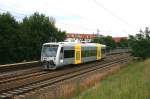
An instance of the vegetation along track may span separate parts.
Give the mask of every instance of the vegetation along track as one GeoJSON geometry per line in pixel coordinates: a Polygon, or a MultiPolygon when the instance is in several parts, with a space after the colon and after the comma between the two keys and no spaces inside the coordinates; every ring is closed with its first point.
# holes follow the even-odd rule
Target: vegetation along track
{"type": "Polygon", "coordinates": [[[1,81],[0,88],[0,93],[1,97],[14,97],[12,96],[17,95],[28,92],[29,91],[43,87],[53,84],[60,81],[74,77],[91,71],[96,70],[99,68],[100,68],[122,62],[127,61],[129,57],[129,55],[125,54],[126,55],[122,55],[115,57],[111,57],[111,59],[109,58],[101,62],[97,62],[75,66],[72,68],[63,69],[56,71],[48,72],[44,74],[30,76],[30,77],[21,78],[21,77],[17,79],[10,81],[9,79],[8,83],[6,80],[4,84],[1,81]]]}

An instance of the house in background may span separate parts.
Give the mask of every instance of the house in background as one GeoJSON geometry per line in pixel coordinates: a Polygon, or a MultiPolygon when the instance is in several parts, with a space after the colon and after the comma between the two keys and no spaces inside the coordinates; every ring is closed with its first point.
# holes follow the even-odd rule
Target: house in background
{"type": "Polygon", "coordinates": [[[116,43],[120,42],[121,39],[128,39],[128,37],[112,37],[116,43]]]}
{"type": "Polygon", "coordinates": [[[66,41],[75,41],[77,39],[81,41],[92,42],[90,41],[96,37],[96,34],[86,34],[72,33],[67,33],[66,36],[66,41]]]}
{"type": "MultiPolygon", "coordinates": [[[[78,40],[87,42],[91,42],[92,38],[93,39],[98,35],[96,34],[91,34],[81,33],[83,34],[75,33],[66,33],[66,39],[64,40],[69,41],[73,41],[78,40]]],[[[117,43],[122,39],[127,39],[127,37],[113,37],[114,41],[117,43]]]]}

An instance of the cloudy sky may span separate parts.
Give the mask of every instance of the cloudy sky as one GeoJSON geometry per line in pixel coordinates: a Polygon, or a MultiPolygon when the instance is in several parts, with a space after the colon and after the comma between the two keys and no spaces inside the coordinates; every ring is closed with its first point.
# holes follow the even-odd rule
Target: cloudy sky
{"type": "Polygon", "coordinates": [[[96,33],[98,28],[100,34],[104,35],[119,36],[128,36],[128,34],[134,34],[138,32],[140,28],[144,29],[144,28],[149,26],[150,18],[149,10],[150,10],[149,2],[150,2],[149,0],[0,0],[0,12],[3,12],[8,11],[12,13],[17,19],[17,20],[21,20],[24,16],[28,16],[32,14],[37,11],[38,12],[46,14],[48,16],[53,16],[56,20],[56,24],[58,28],[61,28],[61,30],[65,30],[69,33],[96,33]]]}

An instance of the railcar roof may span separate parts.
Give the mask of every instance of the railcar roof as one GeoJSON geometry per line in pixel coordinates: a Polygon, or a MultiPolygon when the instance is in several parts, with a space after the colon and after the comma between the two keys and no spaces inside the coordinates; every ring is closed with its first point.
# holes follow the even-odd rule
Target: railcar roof
{"type": "MultiPolygon", "coordinates": [[[[45,43],[42,45],[52,45],[50,44],[55,45],[62,45],[67,46],[65,45],[70,46],[74,46],[76,44],[81,44],[83,46],[96,46],[97,43],[83,43],[69,42],[48,42],[50,43],[45,43]]],[[[106,45],[100,44],[102,47],[106,47],[106,45]]]]}

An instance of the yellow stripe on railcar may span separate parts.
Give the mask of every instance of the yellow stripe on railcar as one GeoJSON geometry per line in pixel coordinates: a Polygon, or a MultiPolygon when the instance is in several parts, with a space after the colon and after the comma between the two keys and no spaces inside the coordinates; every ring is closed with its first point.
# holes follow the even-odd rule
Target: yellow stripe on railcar
{"type": "Polygon", "coordinates": [[[97,48],[97,58],[95,59],[100,60],[101,58],[101,45],[100,44],[96,44],[97,48]]]}
{"type": "Polygon", "coordinates": [[[80,64],[81,62],[81,44],[76,44],[75,47],[75,53],[74,64],[80,64]]]}

